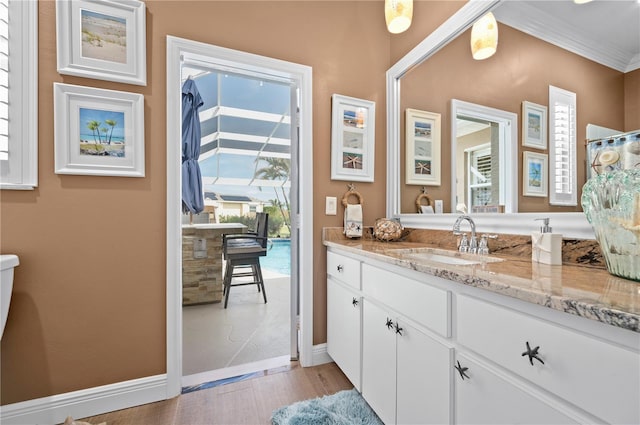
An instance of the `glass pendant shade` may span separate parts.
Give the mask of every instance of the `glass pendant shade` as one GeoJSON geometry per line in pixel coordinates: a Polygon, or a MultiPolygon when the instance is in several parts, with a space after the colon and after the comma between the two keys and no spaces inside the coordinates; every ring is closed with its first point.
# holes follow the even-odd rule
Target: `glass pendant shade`
{"type": "Polygon", "coordinates": [[[385,0],[385,18],[388,30],[390,33],[397,34],[403,32],[409,28],[412,22],[413,6],[413,0],[385,0]]]}
{"type": "Polygon", "coordinates": [[[472,55],[475,60],[482,60],[490,57],[497,51],[498,37],[498,29],[496,20],[493,14],[489,12],[481,18],[473,25],[471,33],[471,47],[472,55]]]}

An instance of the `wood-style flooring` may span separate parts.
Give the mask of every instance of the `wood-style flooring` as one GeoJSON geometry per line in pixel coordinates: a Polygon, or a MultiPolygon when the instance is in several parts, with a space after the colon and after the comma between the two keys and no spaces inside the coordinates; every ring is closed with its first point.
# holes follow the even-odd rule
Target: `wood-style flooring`
{"type": "Polygon", "coordinates": [[[172,399],[100,415],[81,419],[92,424],[105,422],[109,425],[219,425],[245,424],[249,425],[270,424],[271,413],[276,409],[294,402],[331,394],[354,387],[334,363],[330,363],[313,367],[303,368],[293,361],[290,366],[267,371],[255,378],[183,394],[172,399]]]}

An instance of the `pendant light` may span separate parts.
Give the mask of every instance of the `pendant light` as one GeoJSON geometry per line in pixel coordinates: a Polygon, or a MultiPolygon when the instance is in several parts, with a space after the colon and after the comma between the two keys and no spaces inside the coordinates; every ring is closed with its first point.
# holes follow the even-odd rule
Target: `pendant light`
{"type": "Polygon", "coordinates": [[[395,34],[402,33],[410,27],[412,21],[413,7],[413,0],[385,0],[385,18],[387,26],[389,32],[395,34]]]}
{"type": "Polygon", "coordinates": [[[493,14],[489,12],[473,24],[471,35],[471,47],[473,59],[482,60],[490,57],[497,51],[498,37],[498,29],[496,20],[493,14]]]}

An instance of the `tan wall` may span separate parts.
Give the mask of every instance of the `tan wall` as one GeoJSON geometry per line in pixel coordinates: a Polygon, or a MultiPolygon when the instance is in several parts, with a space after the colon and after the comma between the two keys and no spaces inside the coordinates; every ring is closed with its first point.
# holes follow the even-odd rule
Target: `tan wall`
{"type": "MultiPolygon", "coordinates": [[[[402,81],[402,92],[401,109],[414,108],[442,114],[442,186],[428,188],[431,199],[444,199],[445,213],[450,211],[450,198],[451,178],[448,165],[451,157],[450,141],[450,99],[457,99],[517,113],[521,118],[521,105],[524,100],[548,106],[548,88],[550,84],[577,93],[578,187],[579,192],[585,181],[585,151],[583,142],[586,136],[586,125],[590,123],[612,128],[624,128],[625,75],[527,35],[508,26],[499,24],[499,43],[497,53],[492,57],[483,61],[472,60],[469,45],[470,30],[464,33],[427,61],[410,72],[402,81]]],[[[556,207],[548,205],[548,198],[519,197],[518,203],[520,212],[545,211],[581,211],[581,207],[556,207]]],[[[421,187],[412,185],[403,188],[401,211],[413,211],[415,199],[421,187]]],[[[522,164],[521,127],[519,123],[518,170],[518,189],[522,193],[522,164]]],[[[635,94],[630,102],[637,102],[637,84],[635,94]]],[[[402,127],[405,119],[401,114],[402,127]]],[[[525,148],[537,152],[541,150],[525,148]]]]}
{"type": "MultiPolygon", "coordinates": [[[[326,226],[342,226],[341,216],[324,216],[324,196],[343,196],[347,182],[330,181],[331,93],[337,93],[376,101],[377,108],[375,182],[356,185],[365,199],[364,222],[368,226],[385,212],[386,147],[385,142],[385,73],[394,57],[400,57],[408,51],[407,43],[391,48],[392,37],[385,30],[382,2],[344,1],[262,2],[147,1],[147,49],[148,85],[144,87],[59,75],[56,71],[55,2],[47,0],[39,3],[39,188],[29,192],[1,191],[1,252],[19,254],[21,263],[16,272],[12,304],[1,347],[2,405],[166,372],[165,279],[165,226],[166,178],[165,86],[166,34],[313,66],[314,206],[314,233],[314,344],[326,342],[325,250],[321,242],[321,229],[326,226]],[[145,122],[146,178],[128,178],[54,175],[53,118],[52,82],[60,82],[139,93],[145,95],[145,122]]],[[[416,14],[429,12],[425,19],[400,37],[421,39],[464,2],[428,2],[416,7],[416,14]]]]}
{"type": "Polygon", "coordinates": [[[625,74],[625,126],[624,131],[626,132],[640,129],[640,69],[625,74]]]}

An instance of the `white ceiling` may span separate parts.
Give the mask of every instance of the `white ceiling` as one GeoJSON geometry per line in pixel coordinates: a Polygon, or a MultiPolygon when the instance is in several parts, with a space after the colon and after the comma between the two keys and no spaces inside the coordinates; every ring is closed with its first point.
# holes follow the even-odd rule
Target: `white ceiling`
{"type": "Polygon", "coordinates": [[[640,0],[598,0],[579,5],[570,0],[554,0],[512,1],[507,0],[493,11],[498,21],[600,63],[623,72],[627,72],[640,68],[640,0]]]}

